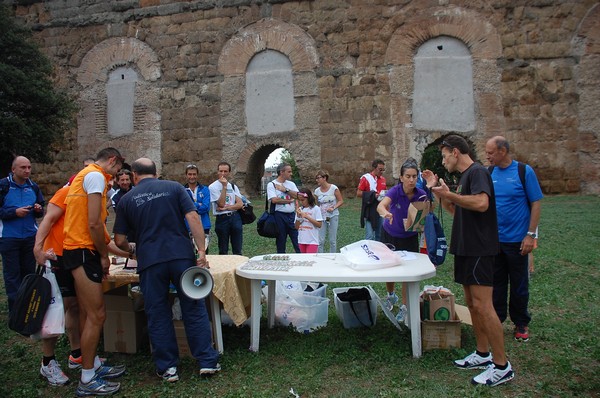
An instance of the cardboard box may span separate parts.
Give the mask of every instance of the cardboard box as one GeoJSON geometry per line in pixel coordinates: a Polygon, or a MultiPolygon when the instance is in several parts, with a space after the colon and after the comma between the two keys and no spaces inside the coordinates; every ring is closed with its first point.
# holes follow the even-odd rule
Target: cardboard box
{"type": "Polygon", "coordinates": [[[186,336],[184,324],[182,320],[173,320],[174,325],[176,337],[180,357],[192,357],[191,351],[190,351],[186,336]]]}
{"type": "Polygon", "coordinates": [[[442,349],[459,348],[461,345],[461,321],[456,318],[454,320],[446,321],[440,321],[424,320],[421,322],[422,344],[423,351],[427,351],[435,349],[442,349]]]}
{"type": "Polygon", "coordinates": [[[446,321],[452,320],[456,318],[455,305],[455,296],[451,293],[439,292],[441,293],[425,294],[421,297],[421,318],[425,320],[446,321]]]}
{"type": "Polygon", "coordinates": [[[104,340],[104,348],[105,352],[136,353],[147,341],[147,321],[144,311],[135,311],[135,301],[129,297],[127,285],[122,287],[108,292],[104,297],[106,309],[106,319],[103,330],[104,340]]]}

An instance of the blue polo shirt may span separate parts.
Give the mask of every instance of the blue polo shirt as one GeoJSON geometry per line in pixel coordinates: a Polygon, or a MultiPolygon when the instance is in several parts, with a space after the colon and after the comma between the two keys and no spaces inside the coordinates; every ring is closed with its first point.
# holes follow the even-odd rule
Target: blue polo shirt
{"type": "Polygon", "coordinates": [[[505,243],[512,243],[521,242],[528,231],[531,213],[528,201],[532,203],[542,199],[543,195],[535,173],[529,165],[526,165],[525,182],[527,186],[523,187],[518,172],[518,162],[514,160],[507,168],[494,167],[491,175],[495,192],[499,237],[499,241],[505,243]]]}
{"type": "Polygon", "coordinates": [[[117,206],[115,222],[113,232],[120,234],[131,236],[136,243],[136,252],[139,272],[155,264],[184,259],[195,259],[194,249],[184,221],[185,214],[196,211],[195,205],[183,186],[177,182],[160,180],[153,178],[145,178],[121,198],[117,206]]]}

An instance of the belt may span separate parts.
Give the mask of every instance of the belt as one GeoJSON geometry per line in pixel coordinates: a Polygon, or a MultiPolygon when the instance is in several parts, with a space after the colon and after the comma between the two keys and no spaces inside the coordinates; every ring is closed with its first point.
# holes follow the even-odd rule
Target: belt
{"type": "Polygon", "coordinates": [[[235,213],[233,212],[227,212],[229,213],[220,214],[216,215],[217,218],[222,217],[229,217],[233,215],[235,213]]]}

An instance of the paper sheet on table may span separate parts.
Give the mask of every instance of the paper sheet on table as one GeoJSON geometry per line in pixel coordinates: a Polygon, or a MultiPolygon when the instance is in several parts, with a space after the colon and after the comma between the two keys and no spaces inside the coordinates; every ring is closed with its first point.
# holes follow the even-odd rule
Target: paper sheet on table
{"type": "Polygon", "coordinates": [[[400,256],[401,259],[405,261],[415,260],[417,258],[414,253],[406,251],[396,251],[397,255],[400,256]]]}

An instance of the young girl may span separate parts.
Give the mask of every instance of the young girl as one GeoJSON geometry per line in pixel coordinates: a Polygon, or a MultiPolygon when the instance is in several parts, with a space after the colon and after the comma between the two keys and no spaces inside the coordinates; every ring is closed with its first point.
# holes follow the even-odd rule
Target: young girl
{"type": "Polygon", "coordinates": [[[305,188],[301,188],[297,195],[299,206],[297,206],[295,224],[297,230],[298,228],[298,241],[301,253],[317,253],[319,245],[319,229],[321,228],[323,219],[320,208],[316,205],[316,201],[311,191],[305,188]]]}

